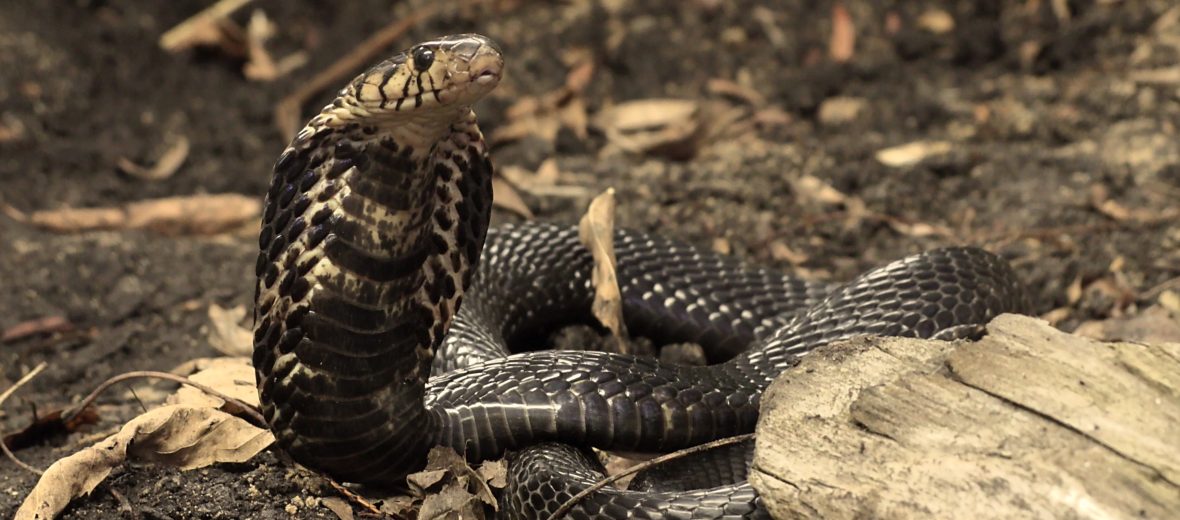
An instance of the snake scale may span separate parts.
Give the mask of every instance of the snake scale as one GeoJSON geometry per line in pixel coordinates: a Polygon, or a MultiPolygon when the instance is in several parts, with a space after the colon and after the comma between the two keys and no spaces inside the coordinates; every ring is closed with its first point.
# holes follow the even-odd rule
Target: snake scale
{"type": "MultiPolygon", "coordinates": [[[[405,486],[405,476],[422,468],[430,447],[447,444],[474,461],[512,453],[509,484],[500,511],[506,517],[542,518],[602,475],[587,447],[636,452],[668,451],[754,430],[762,390],[799,355],[831,341],[864,333],[950,339],[974,336],[997,313],[1023,311],[1024,296],[1006,262],[976,248],[939,249],[899,260],[839,286],[803,281],[644,233],[619,230],[614,238],[628,329],[659,341],[695,341],[717,362],[706,367],[675,366],[647,358],[604,352],[538,351],[509,354],[509,345],[529,345],[553,326],[590,319],[592,259],[571,227],[535,223],[489,229],[492,166],[471,105],[498,85],[504,64],[500,48],[482,35],[454,35],[416,45],[362,73],[300,131],[276,162],[264,212],[258,255],[253,357],[263,410],[279,446],[301,463],[347,481],[391,487],[405,486]]],[[[601,490],[567,513],[570,518],[752,518],[766,515],[754,490],[744,482],[745,461],[739,452],[724,471],[696,471],[701,489],[601,490]]]]}

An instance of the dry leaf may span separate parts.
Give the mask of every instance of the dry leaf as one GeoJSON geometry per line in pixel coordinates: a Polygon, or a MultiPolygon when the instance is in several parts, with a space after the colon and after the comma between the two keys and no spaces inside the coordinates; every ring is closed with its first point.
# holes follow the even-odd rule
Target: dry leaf
{"type": "Polygon", "coordinates": [[[247,313],[246,308],[241,305],[227,310],[213,303],[208,310],[208,315],[211,325],[208,336],[209,344],[216,350],[228,356],[250,356],[253,348],[253,335],[250,330],[240,325],[247,313]]]}
{"type": "Polygon", "coordinates": [[[64,233],[99,230],[126,229],[146,229],[169,235],[202,234],[214,234],[237,228],[260,217],[261,203],[257,198],[234,194],[218,194],[160,198],[131,203],[121,207],[81,208],[66,208],[55,210],[36,211],[26,215],[10,207],[6,212],[16,219],[51,231],[64,233]]]}
{"type": "Polygon", "coordinates": [[[897,168],[911,166],[918,164],[930,157],[945,154],[952,150],[952,143],[944,141],[919,141],[880,150],[875,155],[876,159],[884,165],[897,168]]]}
{"type": "Polygon", "coordinates": [[[198,468],[221,462],[244,462],[271,444],[275,438],[269,431],[256,427],[243,420],[212,408],[173,405],[154,409],[131,420],[116,434],[90,447],[59,460],[49,467],[18,509],[15,518],[21,520],[52,518],[62,511],[72,499],[88,494],[116,467],[128,460],[148,461],[165,464],[185,470],[198,468]]]}
{"type": "Polygon", "coordinates": [[[533,219],[534,215],[528,206],[512,184],[503,178],[496,176],[492,178],[493,198],[493,205],[511,212],[525,219],[533,219]]]}
{"type": "Polygon", "coordinates": [[[180,167],[188,156],[190,149],[190,142],[186,137],[180,136],[160,157],[152,168],[146,168],[134,163],[125,158],[118,159],[116,165],[124,172],[135,177],[146,180],[161,180],[171,177],[180,167]]]}
{"type": "Polygon", "coordinates": [[[592,312],[599,322],[609,329],[614,337],[617,351],[626,353],[627,349],[625,324],[623,320],[621,294],[616,276],[616,261],[613,244],[614,214],[615,205],[614,188],[609,188],[592,201],[586,213],[579,222],[579,239],[592,253],[594,260],[594,269],[592,275],[592,282],[595,288],[595,296],[592,306],[592,312]]]}
{"type": "Polygon", "coordinates": [[[698,116],[700,108],[696,101],[675,99],[646,99],[626,102],[601,111],[594,119],[594,125],[601,129],[611,144],[625,151],[636,153],[645,153],[679,159],[691,157],[696,151],[696,138],[701,125],[698,116]]]}
{"type": "Polygon", "coordinates": [[[355,516],[351,505],[343,499],[338,497],[320,497],[320,503],[325,507],[330,510],[341,520],[354,520],[355,516]]]}
{"type": "Polygon", "coordinates": [[[844,204],[849,200],[849,196],[836,189],[817,177],[808,174],[791,181],[792,187],[796,194],[796,198],[800,200],[818,201],[823,204],[832,205],[844,204]]]}
{"type": "Polygon", "coordinates": [[[714,94],[731,97],[739,99],[752,106],[759,107],[765,105],[766,99],[762,94],[751,88],[739,84],[731,80],[720,78],[712,78],[707,81],[706,86],[707,91],[714,94]]]}
{"type": "MultiPolygon", "coordinates": [[[[426,469],[410,475],[407,479],[415,493],[424,497],[418,512],[418,518],[474,518],[483,518],[484,504],[498,510],[498,503],[488,482],[500,489],[505,484],[494,481],[506,479],[506,466],[498,472],[495,466],[486,461],[478,471],[474,469],[450,447],[437,446],[428,453],[426,469]]],[[[502,467],[504,461],[498,461],[502,467]]]]}
{"type": "MultiPolygon", "coordinates": [[[[260,406],[254,371],[250,357],[221,357],[205,359],[198,371],[188,376],[191,381],[208,386],[230,397],[235,398],[251,406],[260,406]]],[[[203,406],[220,409],[225,403],[221,398],[207,394],[200,390],[183,384],[176,392],[168,398],[167,403],[191,406],[203,406]]]]}

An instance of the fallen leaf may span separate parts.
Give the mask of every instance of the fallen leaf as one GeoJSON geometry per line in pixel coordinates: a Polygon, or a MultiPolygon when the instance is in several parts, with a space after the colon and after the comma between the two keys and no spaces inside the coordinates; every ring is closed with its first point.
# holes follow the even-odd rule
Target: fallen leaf
{"type": "Polygon", "coordinates": [[[594,125],[602,130],[609,143],[627,152],[652,154],[677,159],[690,158],[696,151],[696,140],[700,126],[698,115],[700,107],[696,101],[676,99],[644,99],[625,102],[601,111],[594,119],[594,125]]]}
{"type": "Polygon", "coordinates": [[[330,510],[341,520],[354,520],[355,516],[352,508],[347,501],[338,497],[322,497],[319,502],[325,507],[330,510]]]}
{"type": "Polygon", "coordinates": [[[185,161],[190,151],[190,141],[185,137],[180,135],[160,157],[152,168],[146,168],[134,163],[125,158],[118,159],[116,163],[121,170],[129,175],[146,180],[161,180],[171,177],[185,161]]]}
{"type": "Polygon", "coordinates": [[[493,198],[493,205],[511,212],[525,219],[533,219],[534,215],[528,206],[512,184],[503,178],[496,176],[492,178],[493,198]]]}
{"type": "Polygon", "coordinates": [[[64,233],[99,230],[130,229],[145,229],[169,235],[206,235],[219,233],[239,227],[259,217],[261,206],[259,198],[233,194],[170,197],[136,202],[119,207],[83,208],[68,208],[40,211],[24,214],[13,208],[6,208],[6,213],[18,220],[51,231],[64,233]]]}
{"type": "Polygon", "coordinates": [[[707,91],[714,94],[735,98],[755,107],[760,107],[766,104],[766,98],[760,93],[752,88],[741,85],[734,81],[721,78],[712,78],[707,81],[706,86],[707,91]]]}
{"type": "Polygon", "coordinates": [[[211,325],[208,336],[209,344],[216,350],[228,356],[250,356],[253,349],[253,333],[248,329],[240,325],[247,313],[246,308],[242,305],[227,310],[213,303],[208,310],[208,315],[211,325]]]}
{"type": "MultiPolygon", "coordinates": [[[[235,398],[248,405],[256,407],[260,406],[254,371],[250,357],[233,357],[207,358],[201,365],[201,369],[187,376],[191,381],[208,386],[230,397],[235,398]]],[[[167,404],[221,408],[226,404],[222,399],[186,385],[182,385],[175,393],[168,398],[167,404]]],[[[233,414],[237,410],[223,410],[233,414]]]]}
{"type": "Polygon", "coordinates": [[[912,166],[918,164],[931,157],[948,153],[954,148],[950,142],[942,141],[918,141],[880,150],[875,155],[876,159],[884,165],[897,168],[912,166]]]}
{"type": "Polygon", "coordinates": [[[614,339],[616,351],[625,353],[628,349],[625,339],[626,331],[622,313],[621,294],[616,276],[616,260],[613,246],[615,201],[613,188],[609,188],[591,202],[586,213],[579,222],[579,239],[592,253],[594,260],[594,268],[592,274],[592,282],[595,288],[595,296],[592,306],[592,312],[599,322],[610,330],[614,339]]]}
{"type": "Polygon", "coordinates": [[[59,460],[50,466],[23,502],[15,515],[16,520],[48,519],[63,511],[72,499],[88,494],[109,475],[112,470],[128,460],[160,463],[186,470],[198,468],[221,462],[245,462],[275,441],[272,433],[231,415],[208,407],[173,405],[154,409],[131,420],[119,432],[92,446],[59,460]]]}
{"type": "Polygon", "coordinates": [[[484,504],[498,510],[498,504],[491,487],[503,488],[503,484],[494,481],[506,479],[506,467],[499,469],[485,461],[478,471],[473,469],[462,456],[449,447],[437,446],[429,452],[425,470],[407,476],[407,481],[415,494],[423,498],[418,511],[418,518],[484,518],[484,504]]]}

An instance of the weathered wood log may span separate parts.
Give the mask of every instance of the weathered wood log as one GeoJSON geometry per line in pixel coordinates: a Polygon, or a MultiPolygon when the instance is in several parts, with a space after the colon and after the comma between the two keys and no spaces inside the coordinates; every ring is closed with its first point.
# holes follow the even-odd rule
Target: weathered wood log
{"type": "Polygon", "coordinates": [[[764,397],[751,480],[776,518],[1180,518],[1180,344],[1105,343],[1061,332],[1038,320],[1007,314],[990,323],[988,336],[974,344],[889,338],[866,338],[818,349],[772,385],[764,397]]]}

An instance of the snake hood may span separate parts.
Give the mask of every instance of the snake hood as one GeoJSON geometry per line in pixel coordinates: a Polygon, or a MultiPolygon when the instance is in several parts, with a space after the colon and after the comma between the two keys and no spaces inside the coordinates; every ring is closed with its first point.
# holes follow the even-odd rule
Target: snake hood
{"type": "Polygon", "coordinates": [[[471,105],[498,85],[504,62],[497,45],[483,36],[466,34],[421,43],[365,71],[343,88],[335,100],[307,123],[276,162],[262,220],[256,274],[254,353],[263,411],[280,446],[307,465],[348,480],[400,485],[405,474],[420,468],[439,427],[424,405],[425,385],[433,354],[455,315],[485,240],[491,208],[491,164],[471,105]]]}

